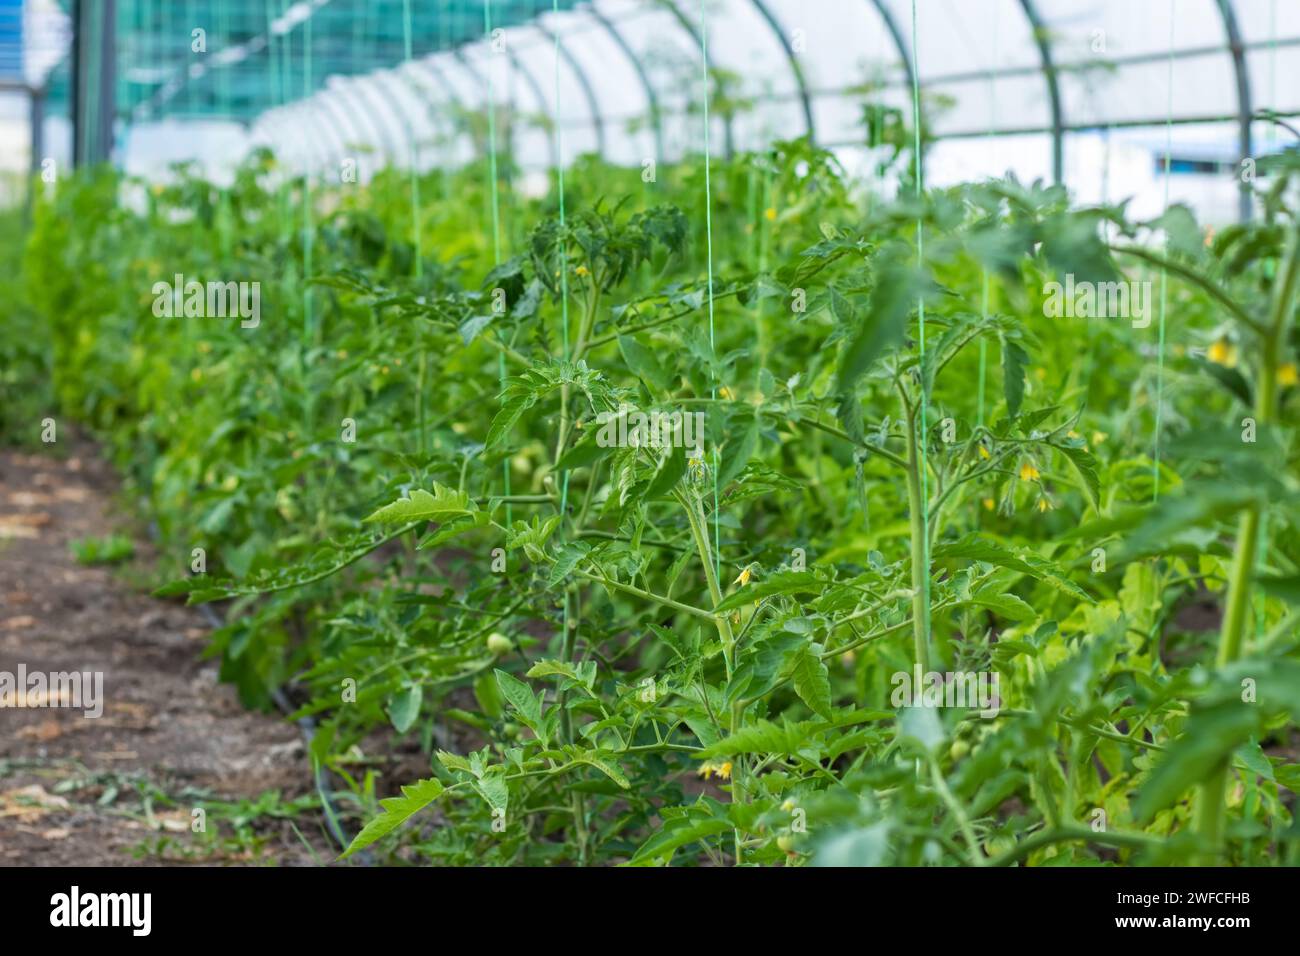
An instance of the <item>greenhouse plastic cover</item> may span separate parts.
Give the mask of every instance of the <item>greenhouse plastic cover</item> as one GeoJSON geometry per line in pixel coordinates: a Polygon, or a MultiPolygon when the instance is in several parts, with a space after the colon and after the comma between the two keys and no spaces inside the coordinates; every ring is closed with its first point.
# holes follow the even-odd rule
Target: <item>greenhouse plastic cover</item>
{"type": "Polygon", "coordinates": [[[591,150],[630,164],[701,149],[702,53],[714,75],[710,139],[715,150],[743,149],[805,134],[830,148],[863,145],[863,98],[911,112],[915,77],[927,130],[942,141],[1018,136],[1015,147],[1049,175],[1062,179],[1072,136],[1102,129],[1185,127],[1235,145],[1237,158],[1279,135],[1274,118],[1300,113],[1300,2],[1292,0],[796,0],[491,0],[239,0],[221,3],[118,0],[119,108],[137,125],[171,118],[226,117],[249,124],[252,142],[270,145],[296,168],[320,168],[357,154],[424,167],[472,157],[475,134],[467,120],[491,102],[500,114],[516,116],[509,147],[522,167],[541,169],[591,150]],[[205,23],[211,54],[196,66],[188,44],[190,23],[205,23]],[[734,116],[716,100],[724,77],[734,116]]]}

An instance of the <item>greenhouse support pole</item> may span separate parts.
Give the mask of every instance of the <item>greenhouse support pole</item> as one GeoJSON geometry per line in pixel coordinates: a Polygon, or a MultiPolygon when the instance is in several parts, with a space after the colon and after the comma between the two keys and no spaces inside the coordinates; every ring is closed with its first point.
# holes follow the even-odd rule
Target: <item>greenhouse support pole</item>
{"type": "Polygon", "coordinates": [[[1064,119],[1057,70],[1054,63],[1051,46],[1051,38],[1047,27],[1032,0],[1019,0],[1029,24],[1040,55],[1041,65],[1047,88],[1051,120],[1053,182],[1059,184],[1063,182],[1063,153],[1064,119]]]}
{"type": "Polygon", "coordinates": [[[29,99],[30,145],[31,158],[30,169],[32,176],[41,175],[44,156],[44,129],[47,89],[42,86],[33,86],[28,88],[29,99]]]}
{"type": "Polygon", "coordinates": [[[115,40],[116,0],[97,0],[91,3],[75,0],[72,20],[73,34],[72,81],[73,165],[92,165],[110,160],[112,151],[116,85],[115,40]],[[92,76],[86,68],[92,61],[92,48],[98,61],[98,70],[92,76]],[[94,129],[88,122],[91,115],[95,118],[94,129]],[[93,111],[89,108],[93,98],[95,105],[93,111]]]}
{"type": "Polygon", "coordinates": [[[1223,21],[1233,62],[1237,90],[1239,134],[1239,164],[1237,172],[1239,195],[1239,221],[1246,222],[1252,218],[1252,199],[1250,185],[1243,173],[1243,165],[1252,157],[1253,151],[1251,123],[1253,110],[1249,72],[1243,40],[1231,0],[1218,0],[1218,5],[1223,21]]]}

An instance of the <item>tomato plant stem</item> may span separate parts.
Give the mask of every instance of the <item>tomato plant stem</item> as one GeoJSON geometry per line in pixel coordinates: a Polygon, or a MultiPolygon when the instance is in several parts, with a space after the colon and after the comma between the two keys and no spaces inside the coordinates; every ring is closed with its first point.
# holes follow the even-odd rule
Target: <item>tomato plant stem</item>
{"type": "Polygon", "coordinates": [[[923,673],[929,671],[929,650],[930,610],[928,596],[928,535],[920,473],[921,465],[915,425],[915,411],[907,406],[907,430],[908,452],[906,472],[911,544],[911,563],[914,658],[923,673]]]}
{"type": "MultiPolygon", "coordinates": [[[[1261,428],[1271,423],[1277,411],[1278,370],[1286,328],[1291,314],[1300,258],[1300,227],[1290,235],[1283,265],[1275,281],[1268,325],[1262,330],[1260,364],[1255,405],[1256,426],[1261,428]]],[[[1222,669],[1240,657],[1250,604],[1250,585],[1254,572],[1262,510],[1262,504],[1256,500],[1247,504],[1239,519],[1235,559],[1228,588],[1228,600],[1222,623],[1216,665],[1222,669]]],[[[1195,825],[1203,843],[1204,863],[1218,862],[1224,829],[1227,787],[1229,783],[1230,758],[1226,758],[1201,785],[1197,800],[1195,825]]]]}

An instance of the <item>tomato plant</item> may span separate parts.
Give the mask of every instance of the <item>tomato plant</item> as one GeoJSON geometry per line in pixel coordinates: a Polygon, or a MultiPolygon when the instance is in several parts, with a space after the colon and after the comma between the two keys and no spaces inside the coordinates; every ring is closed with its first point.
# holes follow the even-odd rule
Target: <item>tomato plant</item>
{"type": "Polygon", "coordinates": [[[569,172],[569,206],[508,191],[503,255],[494,257],[481,168],[428,174],[418,219],[397,172],[348,190],[277,180],[273,157],[256,155],[225,192],[184,170],[160,191],[104,175],[69,181],[43,203],[27,249],[24,296],[49,338],[58,408],[97,428],[157,524],[171,563],[163,595],[227,604],[212,647],[249,706],[264,706],[281,685],[322,724],[311,756],[345,782],[358,809],[351,847],[446,864],[917,864],[1294,863],[1300,673],[1297,639],[1296,322],[1299,224],[1288,195],[1297,170],[1278,164],[1260,221],[1207,233],[1184,207],[1138,223],[1121,207],[1074,208],[1065,190],[1001,179],[898,197],[845,175],[832,155],[799,140],[713,164],[708,228],[700,162],[662,170],[657,183],[586,157],[569,172]],[[147,289],[174,272],[262,282],[262,324],[149,315],[147,289]],[[1048,287],[1063,276],[1101,288],[1151,281],[1162,288],[1161,323],[1050,316],[1048,287]],[[422,773],[395,777],[396,752],[416,753],[422,773]]]}

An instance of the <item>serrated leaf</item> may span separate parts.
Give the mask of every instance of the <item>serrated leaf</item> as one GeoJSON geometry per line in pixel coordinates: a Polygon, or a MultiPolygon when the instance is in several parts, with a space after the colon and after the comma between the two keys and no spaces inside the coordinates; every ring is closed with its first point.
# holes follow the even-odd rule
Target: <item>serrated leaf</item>
{"type": "Polygon", "coordinates": [[[1068,578],[1065,570],[1052,562],[1037,555],[1030,554],[1020,555],[986,537],[971,533],[958,540],[937,545],[932,552],[933,559],[960,558],[975,560],[1018,571],[1044,581],[1061,591],[1090,602],[1094,601],[1090,595],[1068,578]]]}
{"type": "Polygon", "coordinates": [[[340,858],[346,858],[366,847],[391,832],[417,812],[425,808],[441,795],[445,788],[437,779],[429,778],[401,788],[402,796],[384,799],[379,802],[384,812],[365,826],[342,854],[340,858]]]}
{"type": "Polygon", "coordinates": [[[1027,354],[1020,345],[1004,337],[1002,341],[1001,358],[1004,391],[1009,417],[1013,418],[1017,416],[1023,402],[1025,383],[1025,371],[1029,360],[1027,354]]]}
{"type": "Polygon", "coordinates": [[[584,542],[578,541],[566,543],[557,549],[555,563],[552,568],[548,581],[548,588],[555,588],[568,576],[582,559],[591,552],[591,547],[584,542]]]}
{"type": "Polygon", "coordinates": [[[401,733],[405,733],[413,725],[419,714],[422,701],[422,686],[418,684],[412,684],[395,695],[389,703],[389,716],[394,729],[401,733]]]}
{"type": "Polygon", "coordinates": [[[666,495],[673,489],[687,470],[687,461],[686,450],[681,447],[668,448],[645,494],[645,500],[649,501],[657,499],[666,495]]]}
{"type": "Polygon", "coordinates": [[[760,436],[759,422],[755,417],[739,436],[728,440],[722,451],[722,462],[718,476],[719,486],[726,486],[748,464],[758,447],[760,436]]]}
{"type": "Polygon", "coordinates": [[[599,752],[582,750],[573,752],[571,755],[574,761],[594,767],[612,780],[622,789],[630,789],[631,784],[618,766],[599,752]]]}
{"type": "Polygon", "coordinates": [[[1083,448],[1061,445],[1055,445],[1056,449],[1066,456],[1081,481],[1085,494],[1095,513],[1100,513],[1100,482],[1097,462],[1094,456],[1083,448]]]}
{"type": "Polygon", "coordinates": [[[387,524],[407,523],[415,521],[443,521],[472,514],[478,509],[465,492],[452,489],[435,482],[433,494],[423,489],[413,489],[408,496],[380,508],[363,520],[387,524]]]}
{"type": "Polygon", "coordinates": [[[1188,720],[1180,737],[1170,745],[1143,785],[1134,805],[1134,817],[1142,823],[1149,821],[1156,812],[1169,806],[1191,787],[1209,778],[1215,770],[1231,757],[1233,751],[1259,730],[1260,709],[1237,701],[1230,701],[1195,713],[1188,720]]]}
{"type": "Polygon", "coordinates": [[[496,774],[488,774],[472,781],[472,786],[487,803],[491,809],[504,814],[508,808],[508,801],[509,797],[508,786],[503,776],[496,774]]]}
{"type": "Polygon", "coordinates": [[[652,351],[630,336],[618,336],[618,343],[620,352],[632,373],[645,381],[650,386],[661,391],[669,390],[673,380],[652,351]]]}
{"type": "Polygon", "coordinates": [[[813,644],[803,648],[796,656],[791,671],[793,687],[800,698],[813,712],[825,719],[831,719],[831,691],[827,667],[819,655],[820,645],[813,644]]]}
{"type": "Polygon", "coordinates": [[[835,288],[831,287],[831,308],[838,322],[845,326],[849,337],[841,352],[836,391],[842,394],[851,391],[858,380],[885,351],[902,340],[908,315],[917,300],[919,285],[914,271],[901,266],[901,252],[896,251],[891,258],[881,260],[876,272],[875,285],[865,309],[860,309],[835,288]]]}
{"type": "Polygon", "coordinates": [[[496,668],[495,673],[498,686],[506,700],[536,732],[542,720],[542,708],[541,701],[526,684],[507,672],[496,668]]]}
{"type": "Polygon", "coordinates": [[[764,580],[741,587],[734,593],[725,597],[715,609],[717,613],[737,609],[754,603],[766,597],[782,594],[805,593],[821,593],[828,583],[811,571],[784,571],[772,575],[764,580]]]}

